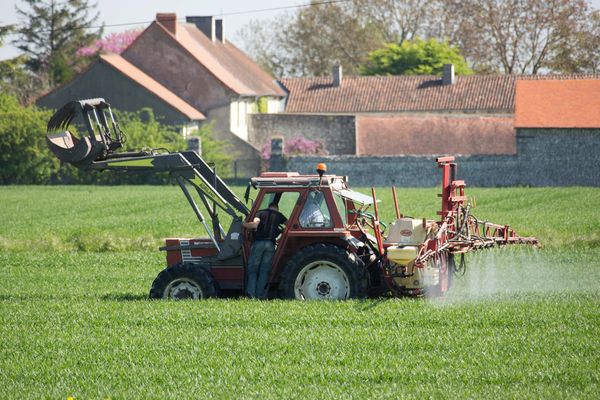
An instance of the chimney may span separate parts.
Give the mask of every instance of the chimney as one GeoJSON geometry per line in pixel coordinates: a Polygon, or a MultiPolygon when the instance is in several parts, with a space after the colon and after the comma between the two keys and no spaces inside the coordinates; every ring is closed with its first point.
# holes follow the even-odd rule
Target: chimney
{"type": "Polygon", "coordinates": [[[338,87],[342,85],[343,74],[342,73],[342,66],[338,64],[335,64],[332,70],[333,80],[333,86],[338,87]]]}
{"type": "Polygon", "coordinates": [[[444,64],[443,67],[442,85],[452,85],[455,83],[455,79],[454,66],[453,64],[444,64]]]}
{"type": "Polygon", "coordinates": [[[215,21],[215,32],[216,40],[221,41],[219,42],[225,43],[224,21],[223,19],[218,19],[216,20],[215,21]]]}
{"type": "Polygon", "coordinates": [[[186,22],[190,23],[194,23],[198,29],[206,35],[211,41],[215,42],[215,20],[213,16],[186,16],[186,22]]]}
{"type": "Polygon", "coordinates": [[[176,31],[177,23],[176,14],[174,13],[157,13],[156,16],[156,21],[162,25],[167,30],[174,35],[176,35],[176,31]]]}

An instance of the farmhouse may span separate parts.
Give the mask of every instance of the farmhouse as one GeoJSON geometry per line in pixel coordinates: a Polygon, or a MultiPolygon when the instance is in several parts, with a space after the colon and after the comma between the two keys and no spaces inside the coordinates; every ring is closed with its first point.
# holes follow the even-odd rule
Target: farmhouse
{"type": "Polygon", "coordinates": [[[210,16],[186,17],[186,23],[179,23],[175,14],[157,14],[155,19],[122,54],[103,54],[72,81],[39,98],[36,104],[54,109],[75,98],[104,97],[117,109],[135,111],[148,106],[166,123],[181,126],[183,135],[191,134],[202,123],[212,123],[216,138],[229,142],[238,162],[245,163],[237,170],[246,170],[253,176],[259,168],[258,150],[248,143],[247,115],[257,109],[259,99],[266,107],[266,112],[278,112],[285,93],[275,80],[235,46],[226,40],[223,21],[210,16]]]}
{"type": "Polygon", "coordinates": [[[452,154],[471,155],[516,155],[516,139],[513,123],[516,81],[527,79],[599,79],[600,75],[536,75],[532,76],[488,75],[454,76],[453,65],[446,65],[443,76],[342,76],[341,67],[335,67],[331,77],[307,77],[280,79],[287,92],[285,112],[274,115],[251,115],[249,140],[257,146],[262,146],[271,136],[278,135],[288,138],[302,136],[308,139],[324,141],[325,147],[331,155],[383,156],[452,154]]]}
{"type": "MultiPolygon", "coordinates": [[[[561,129],[561,144],[570,156],[563,173],[566,177],[570,168],[577,169],[573,159],[586,159],[582,152],[597,146],[597,139],[584,140],[589,133],[594,139],[599,125],[592,119],[592,126],[576,126],[588,133],[566,134],[564,126],[523,126],[521,117],[514,117],[521,82],[537,83],[546,82],[560,86],[572,81],[582,83],[573,90],[592,98],[600,97],[594,82],[600,81],[600,75],[485,75],[455,76],[453,65],[446,65],[442,76],[344,76],[341,67],[334,67],[331,77],[303,77],[275,80],[247,56],[225,39],[223,20],[211,16],[187,17],[185,23],[179,22],[174,14],[157,14],[156,18],[122,54],[102,54],[73,80],[38,99],[37,105],[55,108],[74,98],[105,97],[118,109],[133,111],[150,106],[163,122],[179,126],[186,137],[204,123],[212,123],[217,138],[228,142],[236,159],[234,167],[236,178],[256,175],[260,168],[259,150],[275,137],[287,139],[298,137],[322,142],[337,173],[354,176],[357,184],[373,184],[366,171],[381,168],[387,172],[378,176],[382,183],[396,182],[411,185],[435,185],[419,175],[421,162],[442,154],[462,155],[461,169],[471,176],[469,181],[476,185],[559,184],[558,172],[547,178],[537,173],[529,177],[518,170],[534,171],[546,156],[554,155],[548,146],[535,145],[532,137],[551,129],[561,129]]],[[[597,108],[567,109],[573,93],[565,92],[564,96],[549,97],[559,109],[553,112],[554,117],[574,115],[585,109],[587,114],[598,115],[597,108]]],[[[291,157],[284,168],[301,172],[312,172],[314,160],[309,157],[291,157]]],[[[571,180],[567,184],[600,184],[594,179],[588,179],[595,166],[579,179],[571,180]]],[[[519,104],[531,104],[536,96],[531,95],[519,104]]],[[[538,138],[549,145],[548,135],[538,138]]]]}

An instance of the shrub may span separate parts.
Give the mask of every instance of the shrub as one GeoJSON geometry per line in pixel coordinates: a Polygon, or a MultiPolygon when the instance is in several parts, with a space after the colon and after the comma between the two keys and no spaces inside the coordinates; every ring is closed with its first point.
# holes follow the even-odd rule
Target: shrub
{"type": "Polygon", "coordinates": [[[0,92],[0,184],[12,184],[45,183],[51,181],[53,175],[58,170],[59,162],[50,152],[46,146],[44,134],[46,128],[46,121],[52,116],[50,112],[31,107],[22,107],[16,98],[0,92]]]}
{"type": "MultiPolygon", "coordinates": [[[[53,113],[49,110],[38,109],[34,106],[21,106],[16,98],[0,92],[0,184],[38,184],[61,183],[102,183],[107,184],[164,183],[169,181],[169,174],[141,173],[101,173],[97,171],[82,171],[70,165],[61,163],[49,150],[45,141],[46,124],[53,113]]],[[[179,133],[177,127],[161,124],[150,109],[143,109],[137,112],[126,112],[114,111],[117,120],[126,136],[125,150],[138,150],[151,148],[172,151],[183,150],[187,148],[186,142],[179,133]]],[[[221,172],[230,171],[234,155],[227,153],[226,144],[212,139],[212,125],[205,125],[195,134],[202,138],[203,158],[208,162],[214,162],[220,175],[227,176],[221,172]]]]}
{"type": "MultiPolygon", "coordinates": [[[[296,136],[289,139],[285,139],[283,145],[283,153],[284,157],[303,155],[324,155],[328,154],[323,143],[318,140],[313,140],[307,139],[301,136],[296,136]]],[[[271,139],[270,137],[262,147],[261,152],[261,157],[263,161],[263,167],[268,169],[269,165],[268,161],[271,157],[271,139]]]]}

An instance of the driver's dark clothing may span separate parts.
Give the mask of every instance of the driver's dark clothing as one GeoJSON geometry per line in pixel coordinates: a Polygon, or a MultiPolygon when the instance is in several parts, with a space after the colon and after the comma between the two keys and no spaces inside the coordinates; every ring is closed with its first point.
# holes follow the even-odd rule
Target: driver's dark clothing
{"type": "Polygon", "coordinates": [[[249,297],[255,298],[266,298],[268,278],[272,268],[272,261],[275,250],[275,241],[280,232],[279,226],[287,222],[287,218],[278,211],[271,209],[260,210],[257,216],[260,220],[259,224],[254,234],[254,242],[251,249],[248,261],[248,272],[246,290],[249,297]]]}
{"type": "Polygon", "coordinates": [[[278,211],[270,209],[266,209],[258,211],[257,217],[261,220],[254,234],[254,241],[265,240],[269,240],[275,243],[276,239],[280,232],[279,225],[287,223],[287,218],[278,211]]]}

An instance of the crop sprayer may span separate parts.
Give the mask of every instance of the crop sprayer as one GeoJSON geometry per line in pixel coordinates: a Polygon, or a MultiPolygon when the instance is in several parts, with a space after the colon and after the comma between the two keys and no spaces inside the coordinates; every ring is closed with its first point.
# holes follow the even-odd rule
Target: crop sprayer
{"type": "Polygon", "coordinates": [[[208,236],[197,238],[168,238],[161,250],[166,252],[166,268],[159,273],[151,286],[150,297],[168,299],[200,299],[216,296],[238,296],[244,293],[246,267],[251,244],[251,233],[242,226],[242,220],[252,221],[259,211],[275,201],[288,220],[278,239],[269,281],[269,297],[296,299],[344,299],[371,296],[441,296],[449,290],[453,275],[465,272],[464,254],[475,250],[514,244],[539,245],[536,238],[519,236],[511,227],[479,220],[471,213],[473,204],[465,194],[465,182],[456,178],[457,169],[454,157],[439,157],[436,161],[442,173],[441,209],[438,220],[418,219],[403,216],[399,209],[396,190],[392,188],[396,219],[387,227],[381,222],[375,188],[369,196],[349,189],[347,177],[328,174],[325,164],[319,164],[316,174],[300,174],[296,172],[264,172],[250,180],[242,202],[209,165],[194,151],[169,152],[162,150],[120,151],[125,138],[108,105],[102,98],[69,102],[54,114],[48,124],[47,143],[57,158],[83,170],[142,172],[168,172],[178,184],[208,236]],[[80,137],[67,130],[77,117],[89,134],[80,137]],[[227,230],[222,226],[219,213],[231,220],[227,230]],[[204,216],[199,203],[208,216],[204,216]]]}

